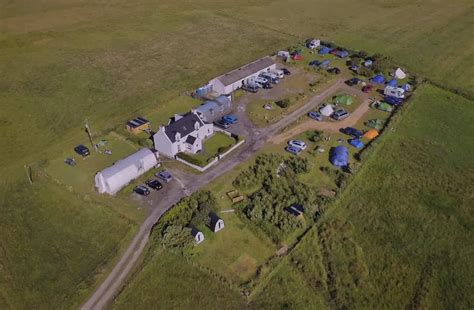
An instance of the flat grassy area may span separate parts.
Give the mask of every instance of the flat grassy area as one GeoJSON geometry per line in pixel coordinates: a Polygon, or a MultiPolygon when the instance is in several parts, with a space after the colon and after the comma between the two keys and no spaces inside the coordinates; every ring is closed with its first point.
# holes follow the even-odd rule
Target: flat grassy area
{"type": "MultiPolygon", "coordinates": [[[[473,162],[470,152],[473,148],[472,102],[432,86],[422,86],[395,131],[386,135],[351,184],[318,225],[319,238],[326,240],[318,243],[324,254],[325,274],[333,274],[334,280],[326,281],[323,274],[319,277],[327,287],[323,292],[329,305],[339,304],[361,308],[386,308],[398,304],[405,306],[470,308],[474,305],[472,282],[474,271],[471,260],[474,217],[469,210],[472,204],[471,185],[474,181],[473,162]],[[445,113],[448,106],[451,113],[445,113]],[[328,293],[335,292],[332,298],[328,293]]],[[[291,292],[284,295],[267,293],[284,281],[276,276],[258,300],[291,299],[291,292]]],[[[307,264],[310,258],[303,258],[300,263],[307,264]]],[[[295,276],[291,274],[283,279],[290,279],[295,276]]],[[[306,251],[314,251],[311,246],[306,251]]]]}
{"type": "Polygon", "coordinates": [[[96,202],[68,190],[47,179],[37,180],[31,186],[26,180],[1,184],[1,191],[9,195],[2,195],[0,223],[1,246],[0,257],[2,279],[0,283],[0,309],[26,309],[33,308],[46,309],[50,308],[79,307],[95,286],[111,270],[117,254],[122,250],[122,246],[130,241],[136,231],[136,227],[133,222],[111,210],[113,205],[96,202]]]}
{"type": "Polygon", "coordinates": [[[146,265],[133,279],[126,287],[112,306],[113,309],[149,309],[158,307],[165,309],[218,309],[225,305],[225,309],[242,309],[245,305],[245,300],[236,292],[230,289],[224,284],[204,271],[200,270],[188,262],[180,255],[174,254],[170,252],[162,252],[153,255],[146,265]]]}

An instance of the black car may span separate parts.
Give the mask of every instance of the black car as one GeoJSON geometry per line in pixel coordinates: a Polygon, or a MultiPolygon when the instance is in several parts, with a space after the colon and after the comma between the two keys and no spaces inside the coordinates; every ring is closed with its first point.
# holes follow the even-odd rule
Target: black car
{"type": "Polygon", "coordinates": [[[151,179],[146,181],[146,185],[151,188],[155,190],[159,190],[163,188],[163,186],[159,180],[155,179],[151,179]]]}
{"type": "Polygon", "coordinates": [[[76,146],[74,149],[76,153],[84,157],[91,155],[89,149],[85,146],[81,144],[81,145],[76,146]]]}
{"type": "Polygon", "coordinates": [[[148,188],[142,185],[139,185],[137,186],[132,190],[136,193],[143,196],[146,196],[150,194],[150,192],[148,188]]]}
{"type": "Polygon", "coordinates": [[[341,72],[341,70],[339,68],[335,67],[327,69],[328,74],[329,73],[336,74],[340,74],[341,72]]]}
{"type": "Polygon", "coordinates": [[[271,84],[269,83],[263,83],[262,86],[262,88],[267,89],[272,89],[273,88],[271,84]]]}
{"type": "Polygon", "coordinates": [[[348,86],[352,86],[357,85],[361,83],[361,80],[357,78],[352,78],[346,81],[345,82],[348,86]]]}
{"type": "Polygon", "coordinates": [[[291,75],[291,73],[288,69],[284,68],[280,69],[283,71],[284,75],[291,75]]]}
{"type": "Polygon", "coordinates": [[[223,129],[227,129],[229,128],[231,124],[228,122],[222,119],[219,120],[214,122],[214,125],[223,129]]]}

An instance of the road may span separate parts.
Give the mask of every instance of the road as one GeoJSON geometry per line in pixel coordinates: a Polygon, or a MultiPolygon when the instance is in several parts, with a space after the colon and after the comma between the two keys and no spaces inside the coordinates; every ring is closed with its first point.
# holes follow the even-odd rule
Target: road
{"type": "Polygon", "coordinates": [[[154,205],[149,215],[140,227],[138,232],[116,265],[107,277],[81,309],[85,310],[94,309],[104,309],[110,304],[120,291],[147,244],[152,229],[164,213],[183,198],[200,189],[221,175],[233,169],[239,164],[249,158],[264,146],[267,141],[299,118],[313,109],[327,97],[341,89],[353,93],[354,89],[344,84],[342,79],[338,81],[310,99],[307,103],[279,121],[265,128],[256,128],[250,121],[245,112],[245,107],[237,106],[236,113],[238,115],[241,126],[236,128],[239,134],[245,135],[247,141],[232,154],[222,160],[226,163],[220,163],[201,174],[193,174],[174,171],[180,179],[179,186],[170,187],[155,196],[150,203],[154,205]]]}

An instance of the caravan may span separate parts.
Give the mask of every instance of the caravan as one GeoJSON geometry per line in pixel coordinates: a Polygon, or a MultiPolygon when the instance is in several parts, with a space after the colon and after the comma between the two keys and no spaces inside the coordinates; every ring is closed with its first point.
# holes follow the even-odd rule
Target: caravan
{"type": "Polygon", "coordinates": [[[284,74],[285,75],[283,70],[277,69],[275,69],[270,72],[274,74],[280,79],[284,78],[284,74]]]}
{"type": "Polygon", "coordinates": [[[266,73],[262,73],[261,76],[269,81],[274,84],[278,84],[279,83],[279,79],[277,75],[273,73],[269,72],[264,72],[266,73]]]}
{"type": "Polygon", "coordinates": [[[405,94],[405,90],[403,88],[391,86],[386,86],[384,90],[384,95],[402,99],[405,97],[404,92],[405,94]]]}

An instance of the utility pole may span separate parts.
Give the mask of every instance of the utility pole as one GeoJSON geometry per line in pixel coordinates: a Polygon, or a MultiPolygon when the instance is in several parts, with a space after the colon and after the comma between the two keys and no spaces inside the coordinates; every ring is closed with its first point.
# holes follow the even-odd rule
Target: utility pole
{"type": "Polygon", "coordinates": [[[96,144],[93,141],[93,140],[90,128],[88,122],[87,118],[85,121],[85,128],[89,138],[91,144],[94,148],[96,151],[96,152],[98,151],[97,148],[96,144]]]}

